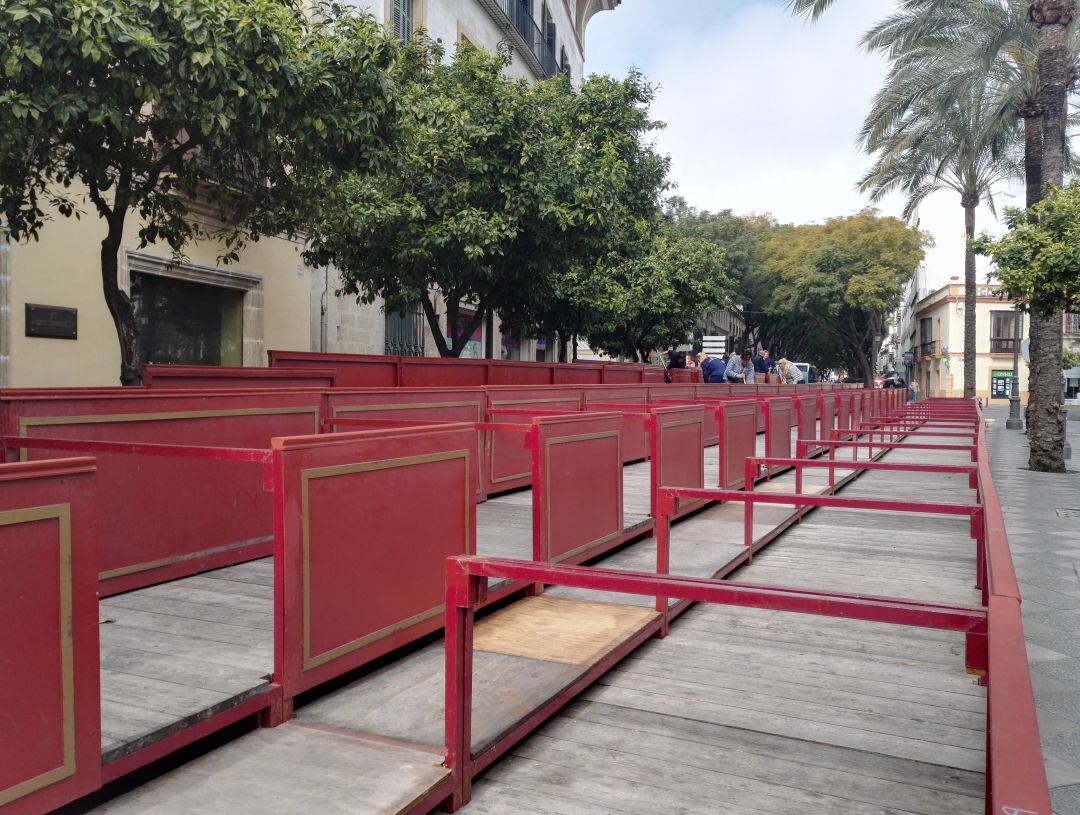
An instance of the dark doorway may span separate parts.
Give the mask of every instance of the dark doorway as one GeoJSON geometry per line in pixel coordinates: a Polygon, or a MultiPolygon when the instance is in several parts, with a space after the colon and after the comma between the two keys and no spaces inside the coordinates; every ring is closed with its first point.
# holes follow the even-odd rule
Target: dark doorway
{"type": "Polygon", "coordinates": [[[131,277],[131,294],[140,336],[140,356],[143,363],[210,365],[243,365],[243,291],[150,274],[133,273],[131,277]]]}

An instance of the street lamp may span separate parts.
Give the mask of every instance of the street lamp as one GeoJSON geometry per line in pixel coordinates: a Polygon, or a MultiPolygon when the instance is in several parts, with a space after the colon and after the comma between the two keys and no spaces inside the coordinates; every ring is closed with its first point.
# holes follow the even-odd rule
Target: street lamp
{"type": "Polygon", "coordinates": [[[1012,376],[1010,382],[1010,393],[1009,416],[1006,422],[1006,429],[1023,430],[1024,424],[1020,407],[1019,382],[1019,361],[1023,327],[1023,312],[1018,304],[1015,309],[1013,368],[1012,376]]]}

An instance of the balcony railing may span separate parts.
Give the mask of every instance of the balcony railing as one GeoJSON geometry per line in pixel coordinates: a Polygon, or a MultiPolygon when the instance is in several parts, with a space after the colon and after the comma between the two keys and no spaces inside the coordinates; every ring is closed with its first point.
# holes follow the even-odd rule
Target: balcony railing
{"type": "Polygon", "coordinates": [[[995,354],[1013,354],[1016,343],[1015,338],[991,338],[990,343],[990,353],[995,354]]]}
{"type": "Polygon", "coordinates": [[[938,343],[935,341],[929,341],[927,342],[923,342],[920,347],[920,358],[928,358],[938,353],[938,343]]]}
{"type": "Polygon", "coordinates": [[[529,4],[520,0],[479,0],[479,2],[503,31],[514,40],[519,52],[534,74],[541,78],[554,76],[561,68],[554,48],[549,45],[543,31],[533,18],[529,4]]]}

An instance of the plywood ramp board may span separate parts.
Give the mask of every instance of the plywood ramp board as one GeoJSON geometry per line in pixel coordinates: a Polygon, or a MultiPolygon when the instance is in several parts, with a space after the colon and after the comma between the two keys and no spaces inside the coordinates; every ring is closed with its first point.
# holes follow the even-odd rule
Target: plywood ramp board
{"type": "Polygon", "coordinates": [[[589,666],[598,661],[657,617],[655,611],[610,603],[594,602],[551,596],[539,596],[525,599],[493,614],[476,625],[474,636],[474,649],[566,664],[589,666]]]}
{"type": "Polygon", "coordinates": [[[93,810],[102,815],[272,815],[315,813],[322,815],[397,815],[436,787],[449,774],[437,754],[331,733],[293,723],[273,729],[256,731],[191,762],[93,810]]]}

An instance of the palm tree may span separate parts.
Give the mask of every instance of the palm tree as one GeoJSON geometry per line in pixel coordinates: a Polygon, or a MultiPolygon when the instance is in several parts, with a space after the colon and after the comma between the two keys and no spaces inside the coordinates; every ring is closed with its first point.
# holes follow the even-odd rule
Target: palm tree
{"type": "Polygon", "coordinates": [[[877,156],[874,164],[858,185],[876,201],[892,192],[901,190],[907,198],[903,215],[911,220],[926,197],[938,191],[956,192],[964,211],[965,232],[970,242],[965,248],[965,309],[964,394],[967,399],[976,396],[976,261],[970,241],[975,236],[976,210],[984,202],[994,211],[994,186],[1020,174],[1014,155],[1019,133],[1014,116],[1001,117],[986,88],[975,87],[943,104],[933,92],[939,74],[933,59],[899,63],[876,98],[859,137],[868,153],[877,156]]]}
{"type": "MultiPolygon", "coordinates": [[[[997,37],[989,39],[991,58],[985,64],[993,64],[997,54],[1011,55],[1018,81],[1012,86],[1027,103],[1017,107],[1017,113],[1025,121],[1025,164],[1029,206],[1041,199],[1045,185],[1062,186],[1067,152],[1068,96],[1076,81],[1076,53],[1073,23],[1076,15],[1076,0],[984,0],[985,10],[992,13],[996,5],[1008,14],[1008,24],[1000,27],[997,37]],[[1026,12],[1027,24],[1022,23],[1026,12]]],[[[1061,413],[1060,374],[1063,337],[1061,315],[1031,315],[1031,379],[1028,411],[1029,465],[1034,471],[1064,471],[1064,423],[1061,413]]],[[[904,0],[902,7],[926,13],[949,5],[952,9],[951,25],[964,25],[966,18],[955,13],[958,0],[904,0]]],[[[833,5],[834,0],[789,0],[788,6],[795,15],[816,19],[833,5]]]]}

